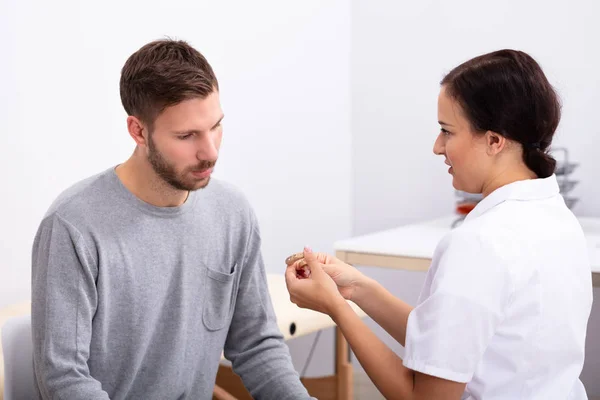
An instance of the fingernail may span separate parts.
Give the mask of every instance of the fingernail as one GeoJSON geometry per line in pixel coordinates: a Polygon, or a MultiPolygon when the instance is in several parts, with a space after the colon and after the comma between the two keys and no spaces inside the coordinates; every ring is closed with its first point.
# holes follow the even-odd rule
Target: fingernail
{"type": "Polygon", "coordinates": [[[305,246],[304,249],[307,253],[312,253],[312,249],[308,246],[305,246]]]}

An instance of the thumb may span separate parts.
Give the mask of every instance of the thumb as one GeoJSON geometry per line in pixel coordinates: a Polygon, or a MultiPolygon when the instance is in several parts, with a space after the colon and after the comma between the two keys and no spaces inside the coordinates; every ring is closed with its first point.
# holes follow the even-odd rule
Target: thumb
{"type": "Polygon", "coordinates": [[[304,249],[303,256],[304,254],[304,260],[309,267],[311,271],[311,272],[315,272],[317,270],[321,270],[322,268],[321,263],[320,263],[310,247],[306,246],[304,249]]]}

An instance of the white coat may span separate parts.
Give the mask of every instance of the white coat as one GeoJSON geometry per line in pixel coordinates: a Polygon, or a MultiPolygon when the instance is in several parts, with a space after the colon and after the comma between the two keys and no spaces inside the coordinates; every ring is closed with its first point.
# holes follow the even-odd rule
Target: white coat
{"type": "Polygon", "coordinates": [[[417,305],[410,314],[407,327],[404,365],[412,370],[454,381],[467,383],[464,399],[497,400],[588,399],[579,378],[583,366],[587,324],[592,304],[591,272],[585,238],[581,226],[560,195],[555,175],[548,178],[518,181],[497,189],[481,201],[467,216],[464,222],[445,237],[437,247],[417,305]]]}

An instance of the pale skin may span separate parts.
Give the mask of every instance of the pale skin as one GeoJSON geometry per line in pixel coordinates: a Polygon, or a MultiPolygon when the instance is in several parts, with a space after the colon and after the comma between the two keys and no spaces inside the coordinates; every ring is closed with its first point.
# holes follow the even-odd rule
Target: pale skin
{"type": "Polygon", "coordinates": [[[525,164],[523,160],[523,150],[521,144],[507,139],[498,133],[491,131],[477,133],[472,130],[469,122],[465,117],[458,103],[447,95],[445,90],[442,86],[438,100],[438,121],[441,127],[440,132],[434,144],[433,150],[436,155],[444,156],[446,164],[451,167],[450,172],[453,179],[452,183],[454,188],[471,193],[481,193],[485,197],[498,188],[505,185],[519,180],[532,179],[538,177],[525,164]]]}
{"type": "Polygon", "coordinates": [[[116,168],[116,173],[126,188],[143,201],[159,207],[174,207],[182,205],[188,197],[189,191],[204,188],[208,183],[213,169],[202,167],[217,162],[223,132],[221,123],[223,116],[218,91],[214,91],[205,98],[192,98],[166,108],[154,120],[151,138],[148,123],[135,116],[127,116],[127,130],[137,145],[130,158],[116,168]],[[152,150],[151,141],[153,141],[155,157],[159,157],[167,168],[171,170],[180,187],[175,187],[162,178],[150,161],[152,150]]]}
{"type": "MultiPolygon", "coordinates": [[[[404,366],[401,359],[374,334],[349,306],[346,299],[354,302],[401,344],[405,344],[408,318],[413,307],[395,297],[377,282],[369,278],[353,267],[330,255],[312,252],[308,247],[304,252],[287,260],[286,281],[291,301],[303,308],[307,308],[327,314],[336,322],[365,371],[382,394],[388,399],[419,400],[431,399],[448,400],[460,400],[467,383],[450,381],[411,370],[404,366]]],[[[458,103],[447,95],[443,86],[438,97],[438,119],[441,129],[433,148],[434,154],[443,156],[451,174],[454,188],[472,193],[482,193],[485,197],[498,188],[513,182],[537,177],[522,161],[522,146],[495,132],[473,132],[458,103]]]]}

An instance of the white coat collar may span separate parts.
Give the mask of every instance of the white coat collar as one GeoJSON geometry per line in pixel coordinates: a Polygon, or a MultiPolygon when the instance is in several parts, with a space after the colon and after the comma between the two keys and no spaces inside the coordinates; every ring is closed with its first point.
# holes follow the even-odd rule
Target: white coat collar
{"type": "Polygon", "coordinates": [[[539,200],[552,197],[559,194],[559,186],[555,175],[554,174],[547,178],[542,178],[517,181],[501,187],[495,190],[479,202],[474,209],[467,214],[465,221],[475,218],[483,214],[487,211],[507,200],[527,201],[534,200],[539,200]]]}

